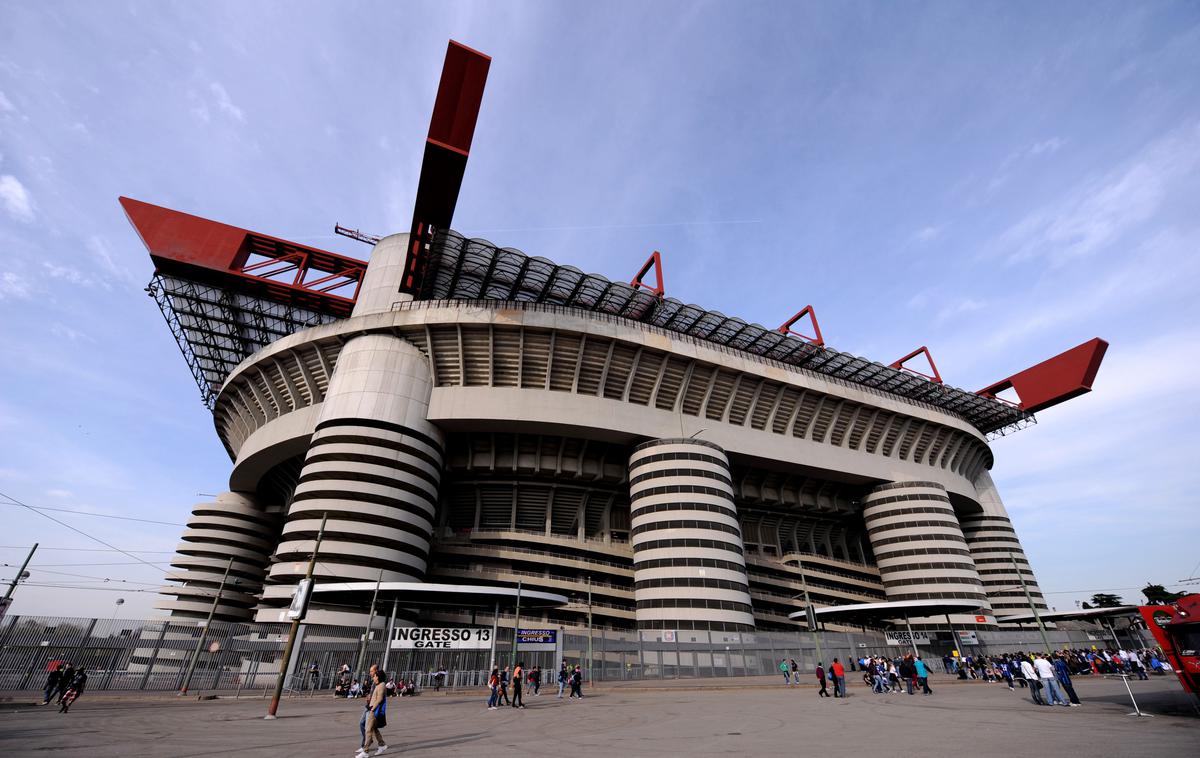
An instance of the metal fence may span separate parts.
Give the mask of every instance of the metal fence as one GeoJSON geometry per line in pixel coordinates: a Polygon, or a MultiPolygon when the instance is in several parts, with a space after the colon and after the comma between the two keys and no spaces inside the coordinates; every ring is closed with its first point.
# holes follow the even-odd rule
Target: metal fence
{"type": "MultiPolygon", "coordinates": [[[[171,619],[122,620],[9,615],[0,625],[0,691],[37,690],[43,688],[48,670],[61,660],[87,670],[91,690],[178,690],[203,629],[195,620],[171,619]]],[[[576,629],[560,630],[558,651],[513,651],[511,629],[498,629],[495,655],[500,666],[522,661],[527,670],[539,665],[546,673],[543,681],[551,687],[561,659],[583,666],[589,678],[597,681],[777,675],[780,660],[795,658],[801,671],[811,672],[818,659],[811,635],[805,632],[593,631],[576,629]]],[[[208,629],[189,689],[234,691],[240,694],[263,694],[275,684],[288,628],[286,624],[213,622],[208,629]]],[[[362,655],[364,666],[378,662],[399,679],[410,680],[419,688],[435,687],[433,672],[446,669],[446,688],[482,687],[485,682],[492,651],[386,651],[385,631],[378,618],[362,655]]],[[[343,664],[357,669],[363,635],[362,627],[302,625],[287,685],[300,694],[331,690],[343,664]]],[[[909,649],[887,645],[881,633],[821,633],[823,661],[828,664],[835,656],[846,662],[867,654],[898,654],[909,649]]],[[[1039,648],[1041,638],[1034,632],[980,632],[980,652],[1039,648]]],[[[1107,644],[1086,632],[1051,632],[1052,645],[1076,647],[1107,644]]],[[[952,648],[949,635],[922,647],[922,652],[939,658],[952,648]]]]}

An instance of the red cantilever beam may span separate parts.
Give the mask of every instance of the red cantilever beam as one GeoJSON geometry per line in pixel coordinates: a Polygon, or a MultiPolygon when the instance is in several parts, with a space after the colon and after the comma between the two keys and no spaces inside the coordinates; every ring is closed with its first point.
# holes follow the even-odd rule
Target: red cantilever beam
{"type": "Polygon", "coordinates": [[[889,367],[895,369],[903,369],[928,379],[941,385],[943,381],[931,355],[926,346],[922,346],[907,355],[893,363],[889,367]],[[923,353],[928,362],[932,375],[921,372],[904,365],[908,361],[923,353]]]}
{"type": "Polygon", "coordinates": [[[488,56],[451,40],[448,45],[430,124],[417,190],[404,278],[401,290],[415,294],[421,293],[429,258],[427,247],[436,231],[449,229],[453,218],[478,117],[491,60],[488,56]]]}
{"type": "Polygon", "coordinates": [[[661,258],[659,251],[654,251],[641,268],[630,283],[634,288],[643,287],[648,289],[659,298],[664,297],[665,292],[663,278],[663,270],[661,258]],[[648,274],[651,268],[655,270],[656,284],[652,287],[644,281],[644,277],[648,274]]]}
{"type": "Polygon", "coordinates": [[[781,333],[794,335],[811,343],[820,347],[824,345],[822,334],[814,311],[811,305],[807,305],[776,330],[781,333]],[[790,328],[806,315],[809,316],[815,336],[807,336],[790,328]]]}
{"type": "Polygon", "coordinates": [[[999,393],[1009,389],[1014,389],[1020,399],[1020,409],[1033,413],[1048,408],[1091,391],[1093,383],[1108,346],[1106,340],[1095,338],[980,390],[976,394],[993,399],[999,393]]]}

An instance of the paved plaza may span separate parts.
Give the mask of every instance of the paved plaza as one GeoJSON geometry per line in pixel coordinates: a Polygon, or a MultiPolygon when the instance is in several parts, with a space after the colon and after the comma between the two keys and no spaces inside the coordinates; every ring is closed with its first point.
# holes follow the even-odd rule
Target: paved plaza
{"type": "MultiPolygon", "coordinates": [[[[933,680],[934,696],[872,695],[865,686],[851,684],[847,700],[819,700],[813,687],[767,687],[765,682],[688,681],[595,688],[584,701],[556,700],[553,690],[530,698],[526,710],[485,711],[483,693],[475,697],[431,693],[390,701],[389,726],[384,730],[393,754],[453,756],[505,755],[550,756],[785,755],[789,754],[852,755],[1008,756],[1027,752],[1129,757],[1193,754],[1200,741],[1200,724],[1176,682],[1165,678],[1132,683],[1140,704],[1156,718],[1135,719],[1120,680],[1076,680],[1083,708],[1035,707],[1021,689],[1011,693],[1004,685],[933,680]]],[[[168,695],[88,695],[64,716],[51,707],[29,706],[26,692],[0,704],[0,756],[39,755],[51,749],[58,755],[104,758],[108,756],[352,756],[356,748],[361,702],[321,698],[284,700],[278,721],[263,721],[267,702],[261,699],[181,700],[168,695]]]]}

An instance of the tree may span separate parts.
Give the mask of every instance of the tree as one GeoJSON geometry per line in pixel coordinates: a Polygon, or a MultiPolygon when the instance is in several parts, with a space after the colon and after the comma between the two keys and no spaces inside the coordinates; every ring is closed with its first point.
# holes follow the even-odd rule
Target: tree
{"type": "Polygon", "coordinates": [[[1093,606],[1100,608],[1115,607],[1124,605],[1124,602],[1119,595],[1104,593],[1095,593],[1090,599],[1093,606]]]}
{"type": "Polygon", "coordinates": [[[1142,593],[1146,598],[1149,605],[1168,605],[1183,597],[1188,593],[1167,591],[1163,585],[1157,584],[1148,584],[1142,589],[1142,593]]]}

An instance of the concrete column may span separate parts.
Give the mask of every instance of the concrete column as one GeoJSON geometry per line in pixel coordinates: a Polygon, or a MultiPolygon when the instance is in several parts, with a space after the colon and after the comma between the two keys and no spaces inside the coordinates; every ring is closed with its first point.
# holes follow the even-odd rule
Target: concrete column
{"type": "MultiPolygon", "coordinates": [[[[943,486],[933,482],[911,481],[880,485],[867,494],[863,501],[863,516],[888,601],[935,599],[966,599],[983,601],[985,606],[979,613],[987,618],[986,623],[994,623],[986,606],[986,596],[957,516],[943,486]]],[[[968,626],[979,623],[973,614],[952,617],[955,624],[968,626]]],[[[933,619],[914,618],[913,623],[943,625],[944,618],[939,616],[933,619]]]]}
{"type": "Polygon", "coordinates": [[[279,515],[266,513],[249,493],[224,492],[212,502],[196,504],[171,564],[174,570],[165,579],[182,584],[162,588],[159,593],[172,598],[159,600],[155,606],[177,617],[206,618],[229,558],[234,558],[214,619],[225,621],[250,621],[261,590],[278,529],[279,515]]]}
{"type": "MultiPolygon", "coordinates": [[[[383,570],[382,581],[423,581],[435,518],[445,442],[439,429],[426,419],[432,383],[428,361],[413,345],[390,335],[364,335],[350,340],[341,351],[288,513],[272,570],[266,596],[278,602],[288,596],[294,582],[301,578],[323,513],[329,516],[315,572],[317,582],[374,582],[383,570]]],[[[312,620],[350,621],[328,613],[312,620]]]]}
{"type": "Polygon", "coordinates": [[[1038,610],[1048,609],[1003,503],[989,473],[985,469],[975,481],[977,498],[982,510],[978,513],[960,516],[964,535],[991,605],[997,616],[1014,615],[1029,613],[1029,606],[1021,586],[1021,578],[1015,572],[1012,563],[1014,556],[1038,610]]]}
{"type": "Polygon", "coordinates": [[[412,296],[408,294],[400,294],[399,288],[403,280],[403,269],[407,256],[410,234],[395,234],[382,238],[372,250],[368,266],[351,315],[356,317],[374,313],[390,311],[395,303],[412,300],[412,296]]]}
{"type": "Polygon", "coordinates": [[[740,528],[735,507],[727,457],[718,445],[695,439],[659,439],[636,446],[629,463],[631,527],[637,624],[640,629],[707,629],[725,631],[753,630],[754,622],[740,528]]]}

